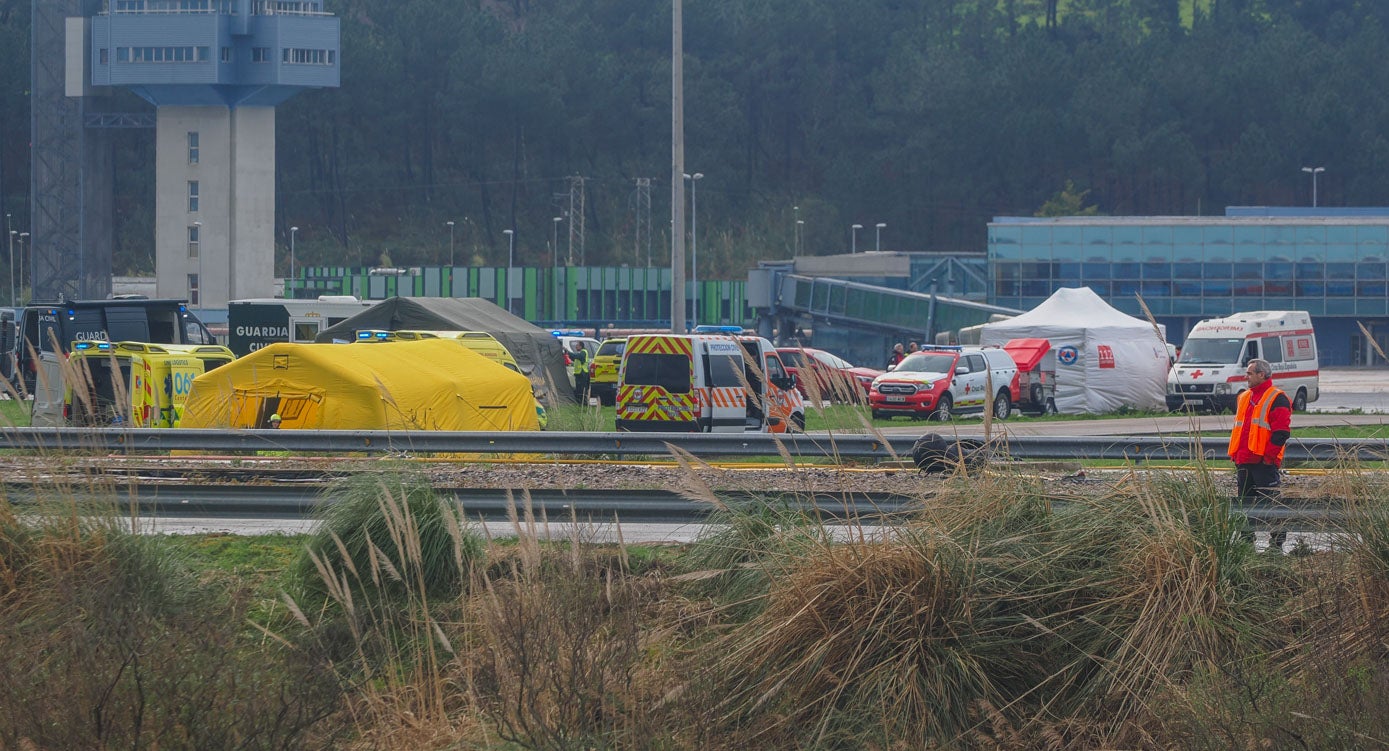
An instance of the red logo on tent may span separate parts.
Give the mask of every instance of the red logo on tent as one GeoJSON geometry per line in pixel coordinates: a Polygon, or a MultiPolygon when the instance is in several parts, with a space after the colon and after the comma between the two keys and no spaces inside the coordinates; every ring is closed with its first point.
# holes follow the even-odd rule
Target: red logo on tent
{"type": "Polygon", "coordinates": [[[1111,347],[1107,345],[1097,345],[1098,367],[1101,369],[1111,369],[1115,368],[1115,359],[1111,347]]]}

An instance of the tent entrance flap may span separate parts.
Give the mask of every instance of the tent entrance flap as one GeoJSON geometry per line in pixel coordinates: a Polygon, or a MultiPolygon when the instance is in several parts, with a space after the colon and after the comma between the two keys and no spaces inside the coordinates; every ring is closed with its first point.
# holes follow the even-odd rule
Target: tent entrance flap
{"type": "Polygon", "coordinates": [[[285,428],[312,429],[322,425],[324,392],[299,393],[271,392],[252,390],[233,390],[231,400],[231,425],[236,426],[245,426],[257,428],[270,428],[269,418],[273,414],[280,414],[285,428]]]}

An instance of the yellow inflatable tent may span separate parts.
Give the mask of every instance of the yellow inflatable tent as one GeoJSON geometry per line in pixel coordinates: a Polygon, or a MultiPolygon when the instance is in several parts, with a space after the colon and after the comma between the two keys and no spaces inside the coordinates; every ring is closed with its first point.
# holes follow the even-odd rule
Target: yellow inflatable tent
{"type": "Polygon", "coordinates": [[[274,343],[194,379],[180,426],[190,428],[268,428],[271,414],[281,415],[281,429],[501,431],[539,429],[530,381],[451,340],[431,339],[358,346],[330,344],[274,343]]]}

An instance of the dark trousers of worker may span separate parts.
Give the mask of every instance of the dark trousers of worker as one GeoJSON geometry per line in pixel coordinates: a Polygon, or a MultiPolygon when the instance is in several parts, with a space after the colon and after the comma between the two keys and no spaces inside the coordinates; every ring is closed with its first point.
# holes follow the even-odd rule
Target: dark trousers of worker
{"type": "MultiPolygon", "coordinates": [[[[1280,483],[1279,468],[1272,464],[1236,464],[1238,498],[1241,503],[1252,504],[1273,504],[1279,499],[1279,487],[1280,483]]],[[[1270,525],[1270,549],[1281,550],[1286,540],[1286,531],[1278,521],[1272,521],[1270,525]]]]}
{"type": "Polygon", "coordinates": [[[581,405],[586,405],[588,396],[590,377],[587,373],[580,374],[575,373],[575,399],[581,405]]]}

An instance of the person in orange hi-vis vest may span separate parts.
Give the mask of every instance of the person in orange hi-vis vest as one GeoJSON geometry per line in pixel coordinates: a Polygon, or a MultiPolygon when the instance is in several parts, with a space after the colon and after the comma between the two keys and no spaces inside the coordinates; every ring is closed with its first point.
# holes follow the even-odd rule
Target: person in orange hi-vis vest
{"type": "MultiPolygon", "coordinates": [[[[1279,474],[1285,445],[1291,434],[1291,402],[1284,392],[1273,385],[1271,365],[1263,359],[1251,359],[1247,365],[1248,390],[1240,392],[1228,453],[1235,465],[1239,501],[1245,503],[1274,501],[1278,498],[1279,474]]],[[[1287,532],[1275,526],[1270,534],[1270,551],[1281,552],[1287,532]]]]}

